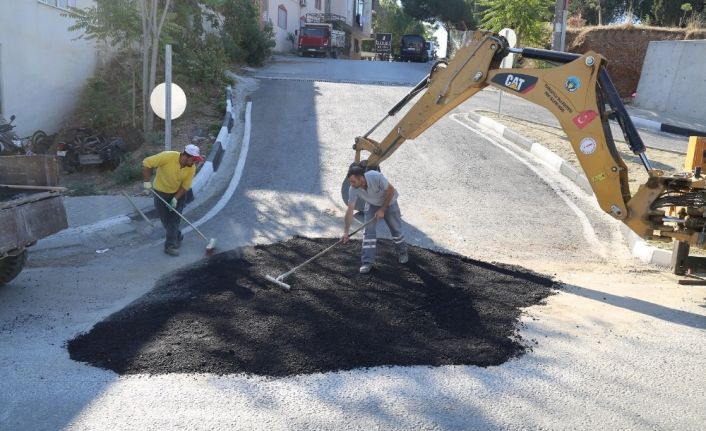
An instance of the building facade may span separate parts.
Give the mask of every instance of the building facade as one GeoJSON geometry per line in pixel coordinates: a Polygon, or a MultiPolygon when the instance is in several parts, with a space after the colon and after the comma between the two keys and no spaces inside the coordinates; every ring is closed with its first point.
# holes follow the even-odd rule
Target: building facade
{"type": "Polygon", "coordinates": [[[299,29],[306,19],[306,15],[310,13],[319,14],[334,14],[344,18],[350,34],[350,50],[348,54],[349,58],[359,58],[360,46],[360,41],[371,37],[372,27],[372,16],[374,12],[374,0],[259,0],[261,22],[271,22],[275,33],[275,51],[282,53],[294,52],[296,48],[296,39],[299,29]]]}
{"type": "Polygon", "coordinates": [[[94,75],[101,56],[93,41],[77,39],[82,33],[67,31],[73,20],[60,14],[69,6],[84,8],[94,4],[93,0],[0,0],[0,98],[0,112],[7,120],[12,114],[16,115],[16,132],[21,136],[29,135],[39,128],[49,133],[56,132],[74,109],[88,78],[94,75]]]}

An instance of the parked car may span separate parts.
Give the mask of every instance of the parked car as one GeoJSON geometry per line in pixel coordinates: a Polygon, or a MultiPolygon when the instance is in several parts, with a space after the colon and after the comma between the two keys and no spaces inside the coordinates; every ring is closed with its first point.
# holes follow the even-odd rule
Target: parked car
{"type": "Polygon", "coordinates": [[[401,61],[408,61],[427,62],[429,59],[426,48],[426,40],[420,35],[404,35],[401,39],[400,44],[399,57],[401,61]]]}

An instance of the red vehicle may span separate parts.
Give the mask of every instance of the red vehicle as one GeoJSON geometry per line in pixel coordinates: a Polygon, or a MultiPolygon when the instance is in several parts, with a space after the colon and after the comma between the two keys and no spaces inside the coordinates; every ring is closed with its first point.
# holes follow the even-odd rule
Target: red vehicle
{"type": "Polygon", "coordinates": [[[308,23],[300,28],[298,39],[298,55],[310,55],[336,58],[343,50],[345,43],[345,32],[333,29],[331,23],[308,23]]]}

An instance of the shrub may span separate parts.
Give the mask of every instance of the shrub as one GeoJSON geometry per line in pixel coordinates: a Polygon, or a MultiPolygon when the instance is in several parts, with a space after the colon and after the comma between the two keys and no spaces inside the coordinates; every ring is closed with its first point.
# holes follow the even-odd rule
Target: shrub
{"type": "Polygon", "coordinates": [[[227,58],[223,43],[219,35],[209,34],[202,40],[199,38],[192,38],[188,41],[182,42],[175,56],[176,63],[180,76],[183,76],[189,83],[197,85],[209,85],[222,86],[225,82],[224,71],[226,67],[227,58]]]}
{"type": "Polygon", "coordinates": [[[136,117],[142,112],[139,106],[140,92],[140,80],[136,73],[136,65],[132,54],[123,53],[103,67],[99,68],[95,75],[89,79],[80,98],[75,115],[76,126],[88,126],[101,133],[137,124],[142,120],[136,117]],[[135,119],[133,118],[133,100],[134,104],[135,119]],[[137,92],[137,97],[133,98],[133,92],[137,92]]]}
{"type": "Polygon", "coordinates": [[[258,22],[258,11],[251,0],[225,0],[223,7],[224,16],[223,33],[223,40],[226,51],[231,61],[238,62],[246,62],[253,65],[260,65],[271,56],[272,49],[275,45],[273,28],[271,23],[266,23],[261,31],[258,22]]]}
{"type": "Polygon", "coordinates": [[[142,165],[140,161],[136,160],[128,156],[123,158],[122,161],[113,173],[113,179],[115,183],[120,185],[132,183],[142,179],[142,165]]]}
{"type": "Polygon", "coordinates": [[[68,186],[70,196],[88,196],[95,195],[99,194],[99,191],[95,184],[91,183],[80,183],[68,186]]]}

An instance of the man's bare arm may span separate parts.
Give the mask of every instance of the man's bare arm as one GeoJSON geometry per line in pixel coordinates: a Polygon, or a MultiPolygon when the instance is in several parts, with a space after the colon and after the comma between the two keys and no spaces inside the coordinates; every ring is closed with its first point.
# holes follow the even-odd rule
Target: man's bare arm
{"type": "Polygon", "coordinates": [[[344,231],[342,239],[344,243],[348,242],[349,236],[349,232],[352,221],[354,211],[355,207],[355,201],[348,204],[348,205],[344,219],[344,231]]]}

